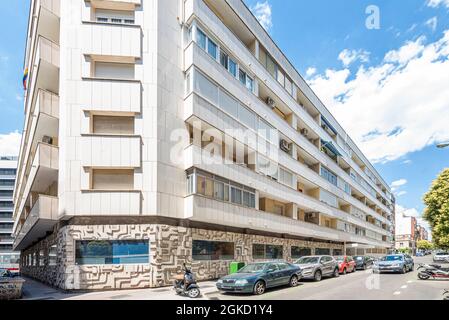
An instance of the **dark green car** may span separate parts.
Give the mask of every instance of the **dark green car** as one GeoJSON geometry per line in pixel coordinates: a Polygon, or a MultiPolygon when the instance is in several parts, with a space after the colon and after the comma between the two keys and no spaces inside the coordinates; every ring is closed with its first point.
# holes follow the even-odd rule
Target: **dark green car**
{"type": "Polygon", "coordinates": [[[239,293],[252,293],[256,295],[261,295],[269,288],[287,285],[293,287],[297,286],[301,276],[301,270],[298,266],[285,262],[268,262],[264,263],[259,263],[249,264],[238,272],[224,277],[219,280],[216,285],[219,291],[239,293]]]}

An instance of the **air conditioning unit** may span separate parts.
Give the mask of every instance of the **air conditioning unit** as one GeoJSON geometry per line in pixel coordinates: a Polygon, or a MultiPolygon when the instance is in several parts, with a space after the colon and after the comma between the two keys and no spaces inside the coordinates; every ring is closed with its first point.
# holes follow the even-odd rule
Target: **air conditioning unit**
{"type": "Polygon", "coordinates": [[[325,124],[324,125],[323,123],[322,128],[327,131],[328,129],[329,131],[329,127],[325,124]]]}
{"type": "Polygon", "coordinates": [[[305,128],[301,130],[301,134],[305,137],[308,137],[309,132],[308,129],[305,128]]]}
{"type": "Polygon", "coordinates": [[[291,144],[286,141],[287,140],[281,140],[280,144],[280,148],[284,151],[286,152],[290,152],[291,150],[291,144]]]}
{"type": "Polygon", "coordinates": [[[48,136],[43,136],[42,141],[43,143],[51,145],[53,144],[53,138],[48,136]]]}
{"type": "Polygon", "coordinates": [[[271,108],[274,109],[276,106],[276,104],[274,100],[270,97],[268,97],[266,101],[267,105],[271,108]]]}

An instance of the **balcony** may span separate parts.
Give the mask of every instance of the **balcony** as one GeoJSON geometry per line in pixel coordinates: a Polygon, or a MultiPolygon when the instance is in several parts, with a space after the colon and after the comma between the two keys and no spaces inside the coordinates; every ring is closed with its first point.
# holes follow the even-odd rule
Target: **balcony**
{"type": "Polygon", "coordinates": [[[131,25],[107,23],[84,21],[82,31],[82,39],[84,54],[89,55],[96,56],[131,57],[135,59],[141,58],[142,53],[142,49],[141,45],[142,41],[142,32],[139,25],[131,25]]]}
{"type": "Polygon", "coordinates": [[[37,36],[41,35],[57,43],[59,42],[60,32],[60,0],[35,0],[33,10],[33,17],[37,18],[31,22],[30,29],[31,35],[36,34],[37,36]]]}
{"type": "MultiPolygon", "coordinates": [[[[101,216],[138,216],[142,214],[142,195],[140,191],[136,190],[83,190],[80,195],[77,196],[73,208],[73,215],[79,214],[101,216]]],[[[69,211],[67,215],[71,215],[69,211]]]]}
{"type": "Polygon", "coordinates": [[[101,9],[120,10],[135,10],[136,8],[137,7],[142,5],[142,0],[85,0],[85,2],[87,2],[91,3],[91,6],[95,8],[101,9]]]}
{"type": "Polygon", "coordinates": [[[142,89],[141,82],[134,80],[101,79],[93,78],[83,78],[82,87],[81,89],[83,94],[73,98],[75,104],[83,105],[88,110],[102,111],[119,112],[141,113],[142,101],[141,103],[142,89]]]}
{"type": "Polygon", "coordinates": [[[58,199],[54,197],[39,195],[37,202],[34,205],[25,220],[16,233],[16,238],[14,242],[14,250],[24,250],[39,239],[45,237],[47,233],[52,231],[54,226],[58,220],[58,199]]]}
{"type": "Polygon", "coordinates": [[[104,168],[137,168],[141,167],[141,136],[102,135],[88,134],[81,137],[81,162],[83,167],[104,168]]]}
{"type": "Polygon", "coordinates": [[[25,205],[31,192],[36,193],[44,193],[52,184],[58,180],[59,160],[59,149],[58,147],[41,142],[39,142],[35,153],[33,157],[33,161],[28,175],[25,176],[22,182],[24,184],[22,192],[17,196],[17,200],[15,214],[19,216],[23,214],[25,205]]]}
{"type": "Polygon", "coordinates": [[[234,205],[230,203],[226,203],[196,195],[185,197],[185,207],[184,218],[194,221],[222,225],[239,228],[283,234],[288,234],[292,236],[298,236],[330,241],[362,243],[379,246],[389,246],[389,244],[376,241],[355,235],[298,220],[257,210],[234,205]]]}

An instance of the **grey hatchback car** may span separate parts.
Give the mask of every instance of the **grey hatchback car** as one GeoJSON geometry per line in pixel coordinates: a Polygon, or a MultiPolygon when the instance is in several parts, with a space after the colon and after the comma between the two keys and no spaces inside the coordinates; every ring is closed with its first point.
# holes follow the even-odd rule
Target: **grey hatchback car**
{"type": "Polygon", "coordinates": [[[338,262],[331,256],[324,255],[322,256],[305,256],[295,261],[294,264],[299,266],[302,271],[302,279],[309,279],[317,281],[321,281],[323,277],[327,276],[338,277],[339,275],[339,271],[338,262]]]}

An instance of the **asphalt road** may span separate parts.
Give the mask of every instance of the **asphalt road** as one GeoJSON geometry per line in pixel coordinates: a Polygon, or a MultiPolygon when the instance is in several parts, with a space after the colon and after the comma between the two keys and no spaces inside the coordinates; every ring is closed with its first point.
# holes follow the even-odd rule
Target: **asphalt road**
{"type": "Polygon", "coordinates": [[[449,281],[441,280],[433,280],[423,281],[418,279],[416,270],[419,263],[428,263],[432,262],[431,256],[420,258],[414,258],[415,262],[415,271],[405,274],[373,274],[372,270],[361,271],[336,278],[326,278],[319,282],[303,280],[299,286],[295,288],[282,287],[275,289],[268,290],[263,296],[257,296],[237,294],[233,294],[215,293],[208,296],[209,299],[218,300],[442,300],[443,289],[449,289],[449,281]]]}

